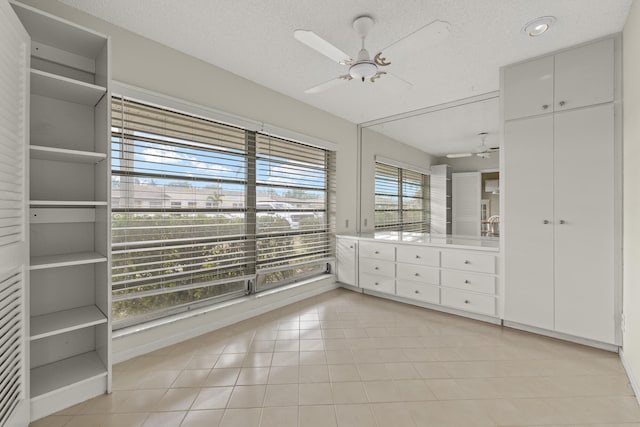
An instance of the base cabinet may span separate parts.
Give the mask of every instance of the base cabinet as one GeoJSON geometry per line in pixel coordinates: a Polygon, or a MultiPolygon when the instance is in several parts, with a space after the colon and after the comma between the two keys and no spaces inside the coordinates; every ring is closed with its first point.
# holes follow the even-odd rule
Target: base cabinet
{"type": "MultiPolygon", "coordinates": [[[[345,237],[337,236],[338,265],[345,263],[350,266],[347,271],[352,272],[353,253],[347,250],[347,242],[358,248],[355,268],[358,272],[358,287],[366,291],[373,291],[377,294],[387,294],[418,303],[427,303],[432,308],[442,307],[492,317],[498,317],[498,258],[496,250],[470,249],[454,249],[430,245],[372,241],[364,238],[345,237]],[[341,254],[345,254],[345,260],[340,260],[341,254]]],[[[349,283],[339,278],[340,283],[349,283]]]]}

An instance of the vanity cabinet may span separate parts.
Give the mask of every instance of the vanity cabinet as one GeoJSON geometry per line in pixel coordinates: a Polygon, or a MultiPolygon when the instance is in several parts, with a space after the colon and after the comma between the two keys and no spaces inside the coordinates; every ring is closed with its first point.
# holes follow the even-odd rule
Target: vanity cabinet
{"type": "MultiPolygon", "coordinates": [[[[345,262],[351,265],[352,253],[341,248],[347,247],[346,242],[356,241],[357,253],[358,287],[366,291],[374,291],[381,296],[388,295],[397,297],[406,302],[427,303],[429,308],[447,308],[494,317],[498,316],[497,310],[498,258],[495,250],[479,249],[451,249],[443,245],[430,245],[389,241],[376,241],[358,237],[347,237],[337,236],[338,266],[345,262]],[[346,256],[345,260],[341,260],[342,255],[346,256]]],[[[345,284],[352,284],[342,279],[339,273],[338,281],[345,284]]]]}
{"type": "Polygon", "coordinates": [[[537,59],[509,66],[504,69],[504,90],[502,94],[504,102],[504,119],[509,120],[554,112],[614,101],[614,39],[606,39],[600,41],[537,59]]]}
{"type": "MultiPolygon", "coordinates": [[[[506,67],[503,91],[505,116],[504,131],[505,180],[504,245],[505,267],[505,321],[534,327],[609,344],[618,344],[619,294],[620,202],[616,189],[620,186],[619,145],[616,141],[616,118],[613,100],[614,77],[614,39],[608,39],[532,62],[553,59],[555,64],[555,101],[566,100],[562,106],[559,102],[545,114],[527,113],[530,117],[521,117],[525,110],[509,111],[514,105],[508,100],[524,95],[517,90],[527,82],[512,86],[513,68],[506,67]],[[579,97],[574,92],[583,92],[579,97]]],[[[521,69],[527,64],[518,64],[515,69],[521,69]]]]}

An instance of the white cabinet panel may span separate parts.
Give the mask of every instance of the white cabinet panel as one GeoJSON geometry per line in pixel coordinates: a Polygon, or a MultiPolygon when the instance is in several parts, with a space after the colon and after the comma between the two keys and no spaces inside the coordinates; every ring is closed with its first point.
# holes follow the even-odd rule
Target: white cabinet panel
{"type": "Polygon", "coordinates": [[[397,248],[397,262],[431,266],[435,266],[436,267],[440,265],[440,253],[439,249],[430,247],[423,247],[415,245],[399,245],[397,248]]]}
{"type": "Polygon", "coordinates": [[[439,285],[440,270],[436,268],[422,266],[407,264],[399,264],[397,266],[397,278],[399,279],[410,280],[435,285],[439,285]]]}
{"type": "Polygon", "coordinates": [[[342,283],[354,286],[356,286],[357,270],[357,240],[339,237],[336,237],[336,266],[337,280],[342,283]]]}
{"type": "Polygon", "coordinates": [[[378,243],[377,242],[361,241],[359,248],[359,253],[360,257],[373,258],[385,260],[395,261],[395,248],[392,244],[378,243]]]}
{"type": "Polygon", "coordinates": [[[469,251],[443,251],[442,256],[442,267],[445,268],[468,271],[486,273],[492,274],[496,272],[496,257],[493,255],[488,255],[476,253],[469,251]]]}
{"type": "Polygon", "coordinates": [[[364,273],[371,274],[388,277],[395,277],[395,263],[392,261],[385,261],[374,259],[360,257],[359,264],[359,272],[364,273]]]}
{"type": "Polygon", "coordinates": [[[442,277],[441,282],[442,286],[483,293],[494,295],[496,280],[494,276],[477,274],[457,271],[445,270],[442,273],[442,277]]]}
{"type": "Polygon", "coordinates": [[[441,304],[447,306],[454,308],[478,313],[493,316],[495,315],[496,300],[494,296],[473,293],[445,287],[441,289],[441,304]]]}
{"type": "Polygon", "coordinates": [[[553,241],[554,235],[553,220],[553,116],[547,115],[520,120],[506,122],[504,130],[505,182],[505,210],[503,216],[505,243],[504,251],[505,273],[505,319],[510,321],[552,330],[554,326],[554,268],[553,241]]]}
{"type": "Polygon", "coordinates": [[[613,101],[614,97],[614,39],[608,39],[560,53],[555,56],[555,99],[554,111],[559,111],[613,101]]]}
{"type": "Polygon", "coordinates": [[[614,342],[615,336],[614,295],[612,283],[614,275],[614,238],[615,234],[614,217],[614,146],[613,142],[614,124],[613,104],[607,104],[594,107],[557,113],[555,119],[555,202],[556,220],[554,249],[557,261],[555,267],[555,314],[556,330],[566,333],[605,342],[614,342]]]}
{"type": "Polygon", "coordinates": [[[359,286],[362,288],[374,290],[380,292],[392,294],[395,293],[395,278],[384,277],[377,275],[364,273],[361,271],[359,275],[359,286]]]}
{"type": "Polygon", "coordinates": [[[397,280],[396,287],[396,295],[402,297],[429,303],[436,304],[440,304],[440,288],[437,286],[433,286],[413,281],[405,280],[397,280]]]}
{"type": "Polygon", "coordinates": [[[479,172],[452,173],[452,231],[454,235],[473,236],[480,236],[481,232],[481,176],[479,172]]]}
{"type": "Polygon", "coordinates": [[[543,114],[553,110],[554,88],[554,56],[549,56],[507,67],[504,72],[504,86],[509,89],[504,92],[504,114],[506,120],[543,114]]]}

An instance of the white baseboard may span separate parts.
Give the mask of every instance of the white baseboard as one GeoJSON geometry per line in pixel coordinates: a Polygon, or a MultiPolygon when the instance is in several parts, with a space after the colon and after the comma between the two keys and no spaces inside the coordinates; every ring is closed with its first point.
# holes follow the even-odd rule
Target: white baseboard
{"type": "Polygon", "coordinates": [[[247,296],[191,313],[186,313],[169,318],[159,322],[142,325],[115,332],[113,338],[113,360],[115,364],[213,331],[323,293],[337,288],[334,275],[309,280],[269,291],[247,296]]]}
{"type": "Polygon", "coordinates": [[[620,348],[618,345],[593,340],[548,330],[505,320],[503,322],[503,326],[525,331],[533,333],[579,344],[613,352],[619,352],[620,348]]]}
{"type": "Polygon", "coordinates": [[[636,398],[640,405],[640,385],[630,366],[625,357],[624,349],[623,351],[622,347],[619,352],[620,359],[628,377],[636,398]]]}

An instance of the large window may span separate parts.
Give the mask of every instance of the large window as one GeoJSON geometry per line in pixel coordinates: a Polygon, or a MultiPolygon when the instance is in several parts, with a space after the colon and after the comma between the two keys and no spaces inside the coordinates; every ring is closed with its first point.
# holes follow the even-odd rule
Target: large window
{"type": "Polygon", "coordinates": [[[112,238],[113,319],[117,328],[206,304],[325,272],[331,256],[329,203],[333,153],[320,149],[121,98],[114,98],[112,106],[112,238]]]}
{"type": "Polygon", "coordinates": [[[429,175],[379,162],[376,162],[375,177],[375,229],[381,231],[399,231],[428,233],[430,228],[429,201],[429,175]]]}

